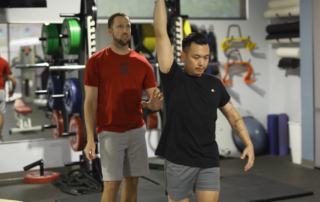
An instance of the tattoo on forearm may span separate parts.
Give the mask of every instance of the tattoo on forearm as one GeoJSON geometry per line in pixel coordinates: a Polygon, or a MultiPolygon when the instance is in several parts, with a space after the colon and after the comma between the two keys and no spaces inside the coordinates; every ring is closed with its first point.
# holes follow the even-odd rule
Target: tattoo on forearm
{"type": "Polygon", "coordinates": [[[238,135],[243,129],[241,126],[239,121],[243,119],[242,118],[238,118],[240,119],[237,119],[232,127],[234,132],[235,132],[236,135],[238,135]]]}
{"type": "Polygon", "coordinates": [[[233,107],[226,113],[230,113],[234,108],[233,107]]]}

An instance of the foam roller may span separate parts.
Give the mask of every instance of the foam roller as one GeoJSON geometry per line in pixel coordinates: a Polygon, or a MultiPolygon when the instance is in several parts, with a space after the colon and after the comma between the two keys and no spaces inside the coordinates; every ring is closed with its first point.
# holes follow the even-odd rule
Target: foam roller
{"type": "Polygon", "coordinates": [[[300,38],[300,33],[298,32],[294,33],[283,33],[273,34],[269,34],[266,38],[266,40],[278,39],[289,38],[300,38]]]}
{"type": "Polygon", "coordinates": [[[298,59],[286,58],[282,58],[279,62],[278,67],[282,69],[292,68],[294,69],[300,66],[300,60],[298,59]]]}
{"type": "Polygon", "coordinates": [[[295,48],[289,47],[291,48],[278,48],[277,51],[277,56],[279,56],[281,58],[295,58],[299,59],[300,57],[300,48],[295,48]]]}
{"type": "Polygon", "coordinates": [[[274,24],[268,25],[266,28],[266,32],[269,34],[284,33],[288,33],[299,32],[300,28],[300,23],[298,22],[293,22],[295,23],[290,23],[274,24]]]}

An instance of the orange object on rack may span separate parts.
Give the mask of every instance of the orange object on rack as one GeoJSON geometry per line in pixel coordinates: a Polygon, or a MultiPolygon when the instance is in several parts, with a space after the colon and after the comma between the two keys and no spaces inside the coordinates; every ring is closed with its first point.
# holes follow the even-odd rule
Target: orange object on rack
{"type": "Polygon", "coordinates": [[[232,65],[247,65],[248,67],[248,73],[245,77],[244,79],[245,83],[252,83],[256,81],[258,79],[256,78],[251,80],[251,76],[253,71],[251,64],[248,62],[228,62],[225,66],[225,75],[222,80],[222,82],[224,85],[228,85],[232,84],[233,81],[231,79],[227,81],[226,82],[226,78],[228,74],[228,67],[232,65]]]}
{"type": "Polygon", "coordinates": [[[248,63],[248,72],[244,79],[245,83],[250,84],[248,83],[253,83],[258,79],[256,78],[251,80],[251,76],[253,72],[253,71],[252,67],[250,63],[248,63]]]}

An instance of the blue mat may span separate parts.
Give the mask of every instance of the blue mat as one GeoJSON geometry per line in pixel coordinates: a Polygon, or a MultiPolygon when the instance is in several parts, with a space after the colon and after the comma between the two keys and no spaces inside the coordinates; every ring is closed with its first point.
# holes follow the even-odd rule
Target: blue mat
{"type": "Polygon", "coordinates": [[[279,153],[279,138],[278,134],[279,130],[278,123],[278,115],[268,115],[267,119],[268,129],[269,147],[269,153],[271,154],[278,155],[279,153]]]}
{"type": "Polygon", "coordinates": [[[288,127],[288,116],[285,114],[280,114],[278,118],[279,131],[278,136],[279,134],[279,155],[284,156],[284,155],[288,155],[289,147],[288,127]]]}

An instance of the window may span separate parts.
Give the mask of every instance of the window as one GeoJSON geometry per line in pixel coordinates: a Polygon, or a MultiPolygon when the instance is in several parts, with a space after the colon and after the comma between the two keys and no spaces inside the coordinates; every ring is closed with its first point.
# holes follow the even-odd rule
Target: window
{"type": "Polygon", "coordinates": [[[8,48],[8,37],[7,24],[0,24],[0,56],[4,59],[8,61],[9,61],[8,48]]]}
{"type": "MultiPolygon", "coordinates": [[[[180,0],[181,8],[181,15],[187,15],[191,18],[216,18],[239,19],[246,19],[246,0],[180,0]]],[[[155,5],[155,0],[120,0],[116,3],[112,0],[97,0],[98,14],[98,18],[107,18],[113,14],[113,13],[122,12],[132,18],[152,19],[155,5]]]]}
{"type": "Polygon", "coordinates": [[[244,0],[183,0],[183,4],[181,4],[181,15],[188,15],[190,19],[191,18],[225,18],[229,19],[230,18],[242,18],[242,19],[246,18],[246,1],[244,0]]]}

